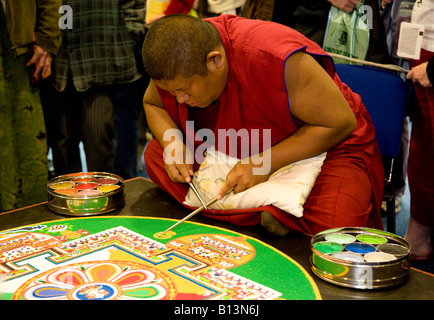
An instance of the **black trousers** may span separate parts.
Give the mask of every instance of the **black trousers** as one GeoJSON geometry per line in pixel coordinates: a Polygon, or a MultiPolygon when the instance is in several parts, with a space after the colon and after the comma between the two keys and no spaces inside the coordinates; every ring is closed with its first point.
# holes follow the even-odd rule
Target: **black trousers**
{"type": "Polygon", "coordinates": [[[114,129],[113,106],[115,89],[108,87],[95,87],[83,92],[77,92],[70,81],[63,92],[59,92],[48,86],[41,89],[48,139],[48,144],[52,151],[55,174],[59,175],[82,171],[79,143],[83,141],[88,171],[113,172],[114,166],[114,129]]]}

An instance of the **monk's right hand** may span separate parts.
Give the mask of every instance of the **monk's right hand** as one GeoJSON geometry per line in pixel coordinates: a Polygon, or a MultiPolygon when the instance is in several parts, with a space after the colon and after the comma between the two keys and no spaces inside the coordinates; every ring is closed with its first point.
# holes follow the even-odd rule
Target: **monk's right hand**
{"type": "Polygon", "coordinates": [[[191,176],[193,176],[193,166],[188,164],[178,164],[174,163],[176,164],[170,164],[172,165],[165,164],[165,169],[171,180],[172,181],[176,183],[190,183],[191,181],[191,176]]]}
{"type": "Polygon", "coordinates": [[[178,183],[190,183],[193,175],[193,158],[192,154],[188,148],[186,147],[184,143],[175,141],[170,144],[164,151],[164,155],[165,169],[169,177],[173,182],[178,183]]]}

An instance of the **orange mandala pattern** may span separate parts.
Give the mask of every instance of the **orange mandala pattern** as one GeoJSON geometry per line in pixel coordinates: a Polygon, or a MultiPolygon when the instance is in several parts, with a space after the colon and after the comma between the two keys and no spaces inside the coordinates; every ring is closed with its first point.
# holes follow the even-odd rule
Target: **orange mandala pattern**
{"type": "Polygon", "coordinates": [[[172,299],[175,295],[175,289],[169,277],[160,271],[138,263],[119,261],[91,261],[88,262],[73,264],[51,270],[33,278],[18,289],[12,299],[19,299],[74,300],[109,300],[118,299],[122,300],[153,299],[172,299]]]}

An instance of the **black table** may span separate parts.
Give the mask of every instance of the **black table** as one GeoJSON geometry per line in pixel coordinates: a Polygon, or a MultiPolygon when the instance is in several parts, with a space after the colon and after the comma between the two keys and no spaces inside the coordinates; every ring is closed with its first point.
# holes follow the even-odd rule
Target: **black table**
{"type": "MultiPolygon", "coordinates": [[[[369,300],[434,300],[434,275],[411,268],[409,274],[409,279],[403,284],[392,288],[372,290],[361,290],[345,288],[331,284],[320,279],[314,275],[310,268],[310,236],[296,232],[291,232],[284,237],[276,237],[271,235],[260,226],[246,227],[235,226],[227,223],[211,219],[200,215],[197,215],[190,220],[201,223],[228,229],[250,236],[266,243],[285,253],[300,264],[312,277],[316,283],[324,300],[346,299],[369,300]]],[[[186,216],[190,211],[178,203],[151,181],[144,178],[134,178],[125,182],[125,206],[120,210],[107,214],[107,216],[145,216],[180,219],[186,216]]],[[[71,217],[56,214],[49,210],[46,202],[40,204],[0,214],[0,230],[4,230],[51,220],[67,219],[71,217]]]]}

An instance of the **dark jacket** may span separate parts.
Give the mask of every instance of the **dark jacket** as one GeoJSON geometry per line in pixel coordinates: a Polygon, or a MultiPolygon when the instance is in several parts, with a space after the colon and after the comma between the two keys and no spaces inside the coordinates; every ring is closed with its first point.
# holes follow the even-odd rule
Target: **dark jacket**
{"type": "Polygon", "coordinates": [[[67,83],[71,78],[76,91],[83,92],[94,86],[109,85],[132,82],[138,80],[141,76],[137,69],[136,52],[141,47],[140,38],[145,31],[145,0],[67,0],[66,2],[73,10],[73,28],[69,30],[62,30],[62,44],[53,66],[53,84],[55,89],[61,92],[65,89],[67,83]]]}
{"type": "Polygon", "coordinates": [[[60,17],[59,9],[62,4],[62,0],[6,0],[6,8],[5,12],[7,19],[8,34],[12,43],[12,51],[17,56],[27,53],[29,45],[35,35],[35,43],[46,51],[56,55],[59,49],[61,42],[60,30],[58,22],[60,17]]]}
{"type": "Polygon", "coordinates": [[[432,85],[433,83],[434,85],[434,57],[430,59],[427,65],[427,70],[426,68],[428,78],[432,85]]]}

